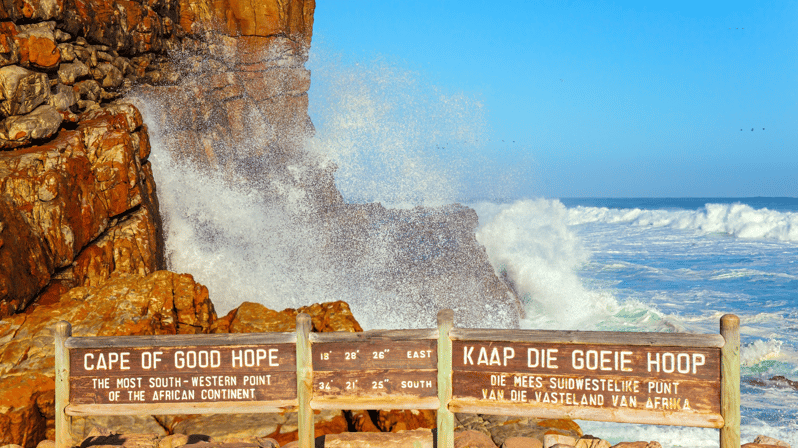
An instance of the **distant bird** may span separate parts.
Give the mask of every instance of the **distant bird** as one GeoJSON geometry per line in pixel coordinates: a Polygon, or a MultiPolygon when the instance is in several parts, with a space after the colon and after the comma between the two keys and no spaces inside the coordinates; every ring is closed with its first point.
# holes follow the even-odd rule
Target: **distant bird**
{"type": "Polygon", "coordinates": [[[751,131],[754,131],[754,128],[752,128],[751,131]]]}
{"type": "Polygon", "coordinates": [[[765,130],[765,128],[762,128],[762,130],[765,130]]]}

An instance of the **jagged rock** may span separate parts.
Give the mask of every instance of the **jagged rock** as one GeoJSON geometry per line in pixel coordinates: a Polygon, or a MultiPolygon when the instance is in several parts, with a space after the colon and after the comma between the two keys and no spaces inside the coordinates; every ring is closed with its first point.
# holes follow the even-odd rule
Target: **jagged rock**
{"type": "Polygon", "coordinates": [[[356,432],[381,432],[380,428],[375,425],[370,416],[368,411],[358,410],[353,411],[347,411],[345,414],[351,428],[356,432]]]}
{"type": "Polygon", "coordinates": [[[466,431],[456,432],[454,436],[454,448],[497,448],[490,437],[479,431],[467,430],[466,431]]]}
{"type": "Polygon", "coordinates": [[[780,447],[791,448],[789,443],[767,436],[763,435],[758,435],[755,439],[753,443],[758,444],[774,445],[780,447]]]}
{"type": "Polygon", "coordinates": [[[309,47],[312,32],[313,14],[315,7],[315,0],[291,0],[283,2],[264,2],[257,5],[229,0],[210,1],[206,0],[180,0],[180,15],[177,21],[184,32],[191,34],[198,34],[212,30],[230,35],[255,36],[269,36],[278,35],[289,36],[309,47]]]}
{"type": "Polygon", "coordinates": [[[611,444],[607,441],[590,435],[584,435],[577,440],[574,448],[609,448],[611,444]]]}
{"type": "MultiPolygon", "coordinates": [[[[141,156],[149,150],[146,138],[130,136],[142,126],[140,113],[130,106],[114,106],[85,115],[77,129],[60,132],[56,139],[42,146],[12,153],[0,153],[0,201],[21,215],[21,219],[8,218],[3,235],[11,234],[27,236],[24,241],[14,237],[17,247],[9,238],[0,249],[0,259],[29,252],[30,273],[14,269],[0,271],[0,284],[10,285],[6,291],[0,290],[0,317],[22,310],[34,299],[37,292],[46,284],[43,273],[51,276],[57,270],[71,265],[82,249],[109,228],[113,219],[143,204],[150,222],[144,226],[148,231],[130,232],[120,229],[118,233],[133,233],[135,238],[146,235],[158,235],[157,212],[151,174],[142,164],[141,156]],[[43,253],[38,251],[38,247],[46,248],[43,253]]],[[[144,270],[150,272],[163,264],[147,262],[154,257],[148,253],[142,262],[116,259],[114,266],[133,265],[132,272],[141,272],[140,265],[151,266],[144,270]]],[[[136,244],[139,249],[149,244],[152,250],[163,246],[158,237],[149,237],[144,245],[136,244]]],[[[97,244],[106,244],[101,238],[97,244]]]]}
{"type": "Polygon", "coordinates": [[[108,62],[102,62],[97,64],[97,66],[94,70],[93,73],[94,79],[100,82],[103,88],[115,88],[121,86],[124,78],[122,72],[114,65],[108,62]]]}
{"type": "Polygon", "coordinates": [[[298,313],[306,313],[311,316],[312,330],[318,332],[339,331],[358,332],[363,331],[351,312],[347,303],[340,301],[327,303],[315,304],[297,309],[286,309],[280,312],[269,309],[259,303],[245,302],[222,318],[218,319],[212,330],[213,333],[244,333],[284,331],[294,331],[296,327],[296,318],[298,313]]]}
{"type": "Polygon", "coordinates": [[[474,430],[490,436],[496,445],[500,446],[510,438],[516,437],[534,438],[544,443],[544,435],[559,435],[571,438],[575,441],[583,435],[580,427],[573,420],[563,419],[540,419],[524,417],[478,414],[455,414],[457,420],[455,430],[474,430]]]}
{"type": "Polygon", "coordinates": [[[163,40],[169,37],[165,32],[163,24],[163,18],[148,6],[133,1],[119,0],[108,2],[90,2],[83,0],[66,0],[66,6],[60,26],[64,31],[73,35],[80,35],[91,41],[105,45],[118,52],[128,54],[138,54],[151,51],[161,51],[164,47],[163,40]]]}
{"type": "Polygon", "coordinates": [[[643,441],[637,441],[635,442],[622,442],[612,446],[612,448],[662,448],[660,443],[656,441],[647,442],[643,441]]]}
{"type": "Polygon", "coordinates": [[[89,67],[79,60],[75,60],[75,62],[69,63],[62,63],[58,70],[58,77],[61,83],[68,85],[73,85],[79,79],[89,75],[90,73],[89,67]]]}
{"type": "Polygon", "coordinates": [[[25,67],[29,67],[47,70],[56,67],[61,61],[61,54],[56,42],[55,33],[55,22],[46,22],[25,26],[21,26],[16,38],[19,45],[20,59],[20,64],[25,67]]]}
{"type": "Polygon", "coordinates": [[[196,283],[190,275],[159,271],[147,276],[119,275],[98,287],[76,287],[60,297],[58,302],[47,305],[39,305],[34,313],[15,314],[0,321],[0,397],[0,441],[21,444],[27,448],[32,448],[42,439],[54,437],[54,379],[54,372],[52,328],[58,320],[66,320],[72,323],[74,336],[156,334],[184,334],[207,333],[216,316],[206,288],[196,283]]]}
{"type": "Polygon", "coordinates": [[[25,115],[8,117],[0,124],[0,148],[3,144],[3,141],[8,142],[6,147],[14,147],[28,143],[32,140],[44,139],[53,136],[59,129],[63,119],[57,108],[51,105],[46,104],[40,106],[29,114],[25,115]]]}
{"type": "Polygon", "coordinates": [[[569,446],[573,447],[576,443],[576,438],[569,436],[561,434],[544,434],[543,439],[543,448],[556,448],[558,445],[569,446]]]}
{"type": "MultiPolygon", "coordinates": [[[[97,428],[113,428],[113,432],[116,433],[115,440],[125,443],[117,434],[153,434],[159,436],[165,436],[167,433],[157,420],[149,416],[115,415],[113,416],[93,416],[81,418],[73,418],[70,426],[70,430],[73,440],[78,441],[89,439],[93,442],[108,442],[114,435],[107,435],[102,441],[103,436],[96,436],[97,428]]],[[[108,434],[112,431],[107,430],[108,434]]],[[[105,444],[114,444],[112,443],[102,443],[105,444]]]]}
{"type": "Polygon", "coordinates": [[[15,21],[28,20],[46,21],[59,18],[63,11],[64,5],[63,0],[38,1],[36,0],[13,0],[0,3],[0,19],[10,19],[15,21]]]}
{"type": "Polygon", "coordinates": [[[21,115],[31,112],[37,107],[48,100],[50,93],[49,82],[45,74],[31,71],[19,66],[12,65],[0,68],[0,94],[2,94],[2,101],[0,101],[0,114],[4,116],[21,115]]]}
{"type": "Polygon", "coordinates": [[[59,83],[56,87],[56,92],[52,94],[49,100],[49,104],[59,111],[67,111],[77,102],[73,89],[65,84],[59,83]]]}
{"type": "Polygon", "coordinates": [[[419,429],[431,429],[436,427],[436,412],[429,410],[378,410],[376,425],[381,431],[388,432],[394,432],[419,429]]]}
{"type": "Polygon", "coordinates": [[[14,37],[17,35],[18,31],[16,25],[12,22],[0,22],[0,67],[13,64],[17,64],[19,61],[19,45],[14,37]]]}
{"type": "MultiPolygon", "coordinates": [[[[432,448],[434,446],[434,435],[428,430],[415,430],[388,434],[384,433],[379,434],[373,433],[349,433],[331,434],[324,436],[323,441],[324,448],[380,448],[403,447],[432,448]]],[[[282,448],[296,448],[296,445],[288,444],[282,448]]],[[[317,446],[319,446],[320,439],[316,439],[317,446]]]]}

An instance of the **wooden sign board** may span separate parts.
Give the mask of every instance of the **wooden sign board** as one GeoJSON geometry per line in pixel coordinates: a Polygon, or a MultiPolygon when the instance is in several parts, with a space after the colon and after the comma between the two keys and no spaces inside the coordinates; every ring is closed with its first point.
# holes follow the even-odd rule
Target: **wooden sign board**
{"type": "Polygon", "coordinates": [[[346,335],[324,334],[314,334],[312,347],[313,357],[313,400],[311,404],[315,409],[342,408],[362,409],[389,408],[437,409],[439,405],[437,394],[437,341],[433,339],[409,339],[409,337],[432,335],[432,331],[399,330],[391,332],[369,332],[346,335]]]}
{"type": "MultiPolygon", "coordinates": [[[[296,373],[296,347],[294,342],[259,343],[251,337],[241,338],[240,343],[250,339],[252,343],[236,344],[234,339],[212,335],[197,336],[167,336],[157,341],[133,337],[125,338],[72,338],[68,340],[70,381],[69,380],[70,413],[103,413],[113,406],[126,406],[130,409],[155,409],[159,413],[174,413],[196,408],[225,404],[232,408],[263,406],[284,407],[296,404],[297,390],[296,373]]],[[[270,339],[296,339],[293,333],[270,335],[270,339]]]]}
{"type": "MultiPolygon", "coordinates": [[[[488,407],[517,415],[523,414],[555,418],[565,417],[592,420],[716,427],[722,427],[720,396],[720,370],[721,356],[718,338],[712,336],[708,341],[710,346],[697,347],[691,342],[686,346],[639,345],[642,337],[639,333],[602,333],[600,342],[550,342],[514,340],[524,332],[514,331],[507,341],[453,340],[453,394],[452,409],[458,412],[479,412],[488,407]]],[[[556,339],[556,332],[546,332],[549,340],[556,339]]],[[[493,330],[494,336],[500,339],[499,330],[493,330]]],[[[691,341],[697,338],[692,335],[685,335],[691,341]]],[[[567,333],[572,338],[579,332],[567,333]]],[[[670,343],[680,342],[671,337],[670,343]]],[[[461,333],[469,330],[456,330],[461,333]]]]}

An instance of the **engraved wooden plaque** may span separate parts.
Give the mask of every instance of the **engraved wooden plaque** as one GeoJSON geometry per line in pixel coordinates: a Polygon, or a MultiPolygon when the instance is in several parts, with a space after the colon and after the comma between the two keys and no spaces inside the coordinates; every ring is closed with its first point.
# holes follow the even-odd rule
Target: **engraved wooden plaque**
{"type": "Polygon", "coordinates": [[[635,334],[604,333],[611,338],[629,338],[629,344],[610,344],[547,342],[453,341],[453,398],[451,408],[456,412],[485,412],[488,407],[517,415],[531,415],[556,418],[562,417],[619,422],[719,427],[724,424],[720,412],[720,348],[687,346],[635,346],[635,334]]]}
{"type": "Polygon", "coordinates": [[[402,340],[379,338],[362,338],[357,340],[345,341],[317,342],[313,343],[314,397],[312,404],[314,408],[351,408],[434,409],[438,407],[437,394],[437,341],[432,339],[402,340]]]}

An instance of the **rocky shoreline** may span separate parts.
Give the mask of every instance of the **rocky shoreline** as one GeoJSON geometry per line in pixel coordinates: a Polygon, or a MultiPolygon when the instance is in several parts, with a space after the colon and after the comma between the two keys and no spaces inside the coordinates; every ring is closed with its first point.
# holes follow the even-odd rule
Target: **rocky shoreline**
{"type": "MultiPolygon", "coordinates": [[[[623,442],[612,445],[605,440],[591,435],[568,435],[542,427],[524,420],[499,416],[475,415],[456,415],[458,424],[454,439],[454,448],[663,448],[658,441],[623,442]],[[490,422],[501,421],[505,424],[491,426],[492,431],[469,429],[460,424],[460,420],[490,422]]],[[[134,448],[298,448],[298,442],[294,441],[282,444],[273,438],[264,436],[252,436],[215,438],[202,434],[187,434],[177,433],[161,437],[154,433],[138,434],[119,434],[104,428],[96,427],[77,445],[81,448],[96,447],[109,448],[113,447],[134,448]]],[[[318,436],[315,441],[315,448],[387,448],[398,447],[435,448],[435,429],[415,429],[386,433],[364,432],[348,432],[318,436]]],[[[789,444],[760,434],[752,442],[743,444],[740,448],[790,448],[789,444]]],[[[55,448],[55,441],[43,440],[35,448],[55,448]]],[[[20,445],[10,444],[0,448],[21,448],[20,445]]]]}

